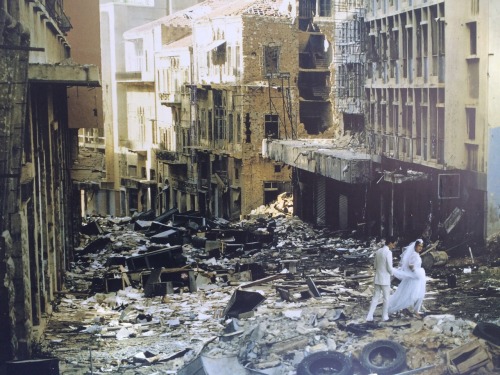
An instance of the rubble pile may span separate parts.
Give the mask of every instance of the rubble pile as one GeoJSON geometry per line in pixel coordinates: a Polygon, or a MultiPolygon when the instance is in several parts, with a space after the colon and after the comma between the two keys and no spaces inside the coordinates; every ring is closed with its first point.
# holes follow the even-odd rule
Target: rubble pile
{"type": "Polygon", "coordinates": [[[221,219],[209,220],[193,212],[179,214],[175,209],[154,219],[148,212],[126,218],[92,217],[82,228],[82,242],[71,270],[66,276],[66,292],[61,294],[44,335],[43,351],[57,358],[63,374],[243,374],[308,374],[315,361],[336,361],[345,366],[345,373],[360,374],[374,373],[370,363],[382,373],[394,374],[412,369],[420,369],[423,374],[469,373],[484,374],[498,372],[498,343],[474,331],[486,321],[496,327],[500,322],[498,315],[500,306],[498,268],[473,264],[466,267],[440,268],[428,273],[428,291],[425,302],[426,316],[421,320],[403,312],[389,322],[368,323],[364,320],[372,294],[372,255],[382,245],[374,239],[355,239],[341,233],[311,227],[292,215],[293,209],[285,194],[275,204],[258,208],[242,221],[231,223],[221,219]],[[384,367],[383,351],[372,357],[381,345],[394,351],[399,362],[393,362],[393,371],[384,367]],[[448,277],[455,274],[457,285],[449,285],[448,277]]]}

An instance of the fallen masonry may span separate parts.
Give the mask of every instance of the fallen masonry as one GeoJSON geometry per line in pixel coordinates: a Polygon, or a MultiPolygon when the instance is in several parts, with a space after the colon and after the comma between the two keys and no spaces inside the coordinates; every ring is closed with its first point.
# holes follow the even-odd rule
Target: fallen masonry
{"type": "MultiPolygon", "coordinates": [[[[45,373],[80,374],[229,374],[323,374],[326,366],[332,374],[411,374],[486,374],[499,372],[500,343],[486,333],[498,327],[500,306],[500,268],[467,259],[451,260],[428,271],[425,318],[420,319],[401,313],[385,324],[377,315],[374,324],[364,322],[372,292],[372,256],[380,244],[374,239],[362,239],[348,234],[311,227],[290,214],[291,209],[283,196],[279,207],[261,208],[247,219],[236,223],[202,218],[194,212],[179,214],[175,209],[157,218],[141,216],[130,218],[91,217],[82,231],[82,243],[71,271],[66,274],[66,289],[60,296],[43,337],[38,354],[52,365],[45,373]],[[455,284],[448,283],[450,275],[455,276],[455,284]]],[[[12,369],[30,364],[12,363],[12,369]]]]}

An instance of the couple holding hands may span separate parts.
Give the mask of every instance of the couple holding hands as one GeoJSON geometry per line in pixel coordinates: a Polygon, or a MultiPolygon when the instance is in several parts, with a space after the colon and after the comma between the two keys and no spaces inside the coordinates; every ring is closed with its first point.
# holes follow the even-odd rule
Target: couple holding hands
{"type": "Polygon", "coordinates": [[[397,244],[397,238],[390,236],[386,238],[385,245],[375,253],[374,268],[375,272],[374,281],[374,292],[369,311],[366,318],[367,322],[373,321],[373,315],[381,296],[383,300],[382,315],[382,321],[390,321],[389,314],[405,309],[411,310],[417,317],[421,318],[421,310],[426,288],[426,276],[425,271],[422,267],[422,262],[420,254],[423,248],[423,241],[419,239],[413,242],[405,248],[401,256],[400,264],[398,268],[393,268],[392,250],[397,244]],[[391,279],[392,275],[401,280],[401,281],[395,293],[391,295],[391,279]]]}

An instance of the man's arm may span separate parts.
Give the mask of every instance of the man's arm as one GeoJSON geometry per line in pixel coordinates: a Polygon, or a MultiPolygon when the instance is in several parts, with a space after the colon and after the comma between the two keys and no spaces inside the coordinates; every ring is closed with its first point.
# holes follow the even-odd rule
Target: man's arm
{"type": "Polygon", "coordinates": [[[387,270],[391,275],[392,277],[393,273],[393,261],[392,252],[390,251],[386,253],[386,266],[387,270]]]}

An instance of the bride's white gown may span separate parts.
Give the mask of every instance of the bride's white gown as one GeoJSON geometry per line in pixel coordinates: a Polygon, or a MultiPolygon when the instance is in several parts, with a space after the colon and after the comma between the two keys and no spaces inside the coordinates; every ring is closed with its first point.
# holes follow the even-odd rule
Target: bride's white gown
{"type": "Polygon", "coordinates": [[[422,267],[422,261],[420,256],[414,249],[414,247],[409,246],[402,255],[401,268],[394,269],[394,276],[401,280],[401,282],[398,286],[396,292],[389,297],[389,314],[399,311],[406,308],[410,308],[415,312],[420,313],[420,311],[426,290],[426,275],[425,271],[422,267]],[[413,263],[413,272],[408,266],[413,263]]]}

